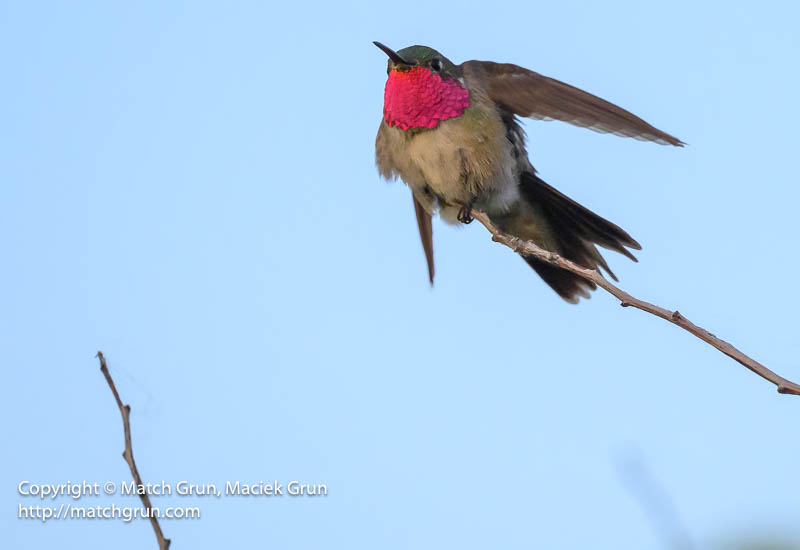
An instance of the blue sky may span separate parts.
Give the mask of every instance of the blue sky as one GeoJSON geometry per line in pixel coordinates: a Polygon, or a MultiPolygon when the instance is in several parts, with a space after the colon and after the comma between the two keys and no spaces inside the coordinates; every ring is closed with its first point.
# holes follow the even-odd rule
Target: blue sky
{"type": "MultiPolygon", "coordinates": [[[[798,77],[800,7],[793,3],[682,2],[438,3],[83,3],[0,3],[0,54],[4,75],[0,96],[0,240],[5,260],[0,276],[0,361],[4,366],[0,411],[3,415],[2,524],[14,548],[142,548],[155,543],[148,523],[109,521],[34,522],[16,519],[21,480],[44,482],[128,480],[119,415],[93,355],[103,349],[124,399],[131,404],[135,454],[145,480],[206,483],[297,479],[328,484],[327,499],[157,499],[157,505],[199,505],[203,519],[163,522],[175,548],[259,547],[314,548],[662,548],[662,540],[619,471],[634,456],[668,494],[686,529],[701,548],[775,533],[781,540],[800,541],[800,494],[796,489],[800,403],[676,327],[619,305],[602,292],[577,307],[563,303],[510,250],[493,243],[478,223],[458,230],[435,222],[437,284],[429,288],[407,188],[380,180],[374,166],[374,139],[381,113],[386,60],[372,40],[398,48],[417,43],[434,46],[457,63],[472,58],[514,62],[610,99],[690,144],[682,150],[597,134],[555,122],[527,122],[531,160],[547,182],[628,230],[643,246],[638,265],[608,253],[623,289],[682,313],[789,378],[800,380],[796,241],[798,77]]],[[[129,498],[112,497],[82,503],[136,505],[129,498]]]]}

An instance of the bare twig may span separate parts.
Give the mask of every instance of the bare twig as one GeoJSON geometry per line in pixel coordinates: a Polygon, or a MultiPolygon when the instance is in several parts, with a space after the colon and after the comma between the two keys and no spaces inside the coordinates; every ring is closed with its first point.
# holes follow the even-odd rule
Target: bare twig
{"type": "MultiPolygon", "coordinates": [[[[130,406],[123,404],[107,366],[105,358],[102,351],[98,351],[97,356],[100,362],[100,368],[113,394],[122,417],[124,431],[125,447],[124,451],[122,455],[129,467],[137,488],[141,488],[144,484],[136,466],[133,455],[130,424],[130,406]]],[[[168,550],[171,540],[165,538],[159,524],[158,519],[154,517],[152,504],[148,494],[144,490],[139,490],[141,500],[146,508],[159,545],[159,550],[168,550]]]]}
{"type": "Polygon", "coordinates": [[[778,375],[760,363],[746,355],[729,343],[718,338],[713,334],[691,322],[677,311],[671,311],[638,299],[617,287],[602,276],[599,271],[585,268],[554,253],[546,251],[532,243],[504,233],[494,225],[485,213],[473,210],[472,216],[483,224],[493,234],[493,241],[506,245],[518,253],[534,256],[550,264],[560,267],[591,281],[611,294],[620,301],[623,307],[633,307],[666,320],[684,329],[717,349],[768,381],[776,385],[778,393],[800,395],[800,386],[778,375]]]}

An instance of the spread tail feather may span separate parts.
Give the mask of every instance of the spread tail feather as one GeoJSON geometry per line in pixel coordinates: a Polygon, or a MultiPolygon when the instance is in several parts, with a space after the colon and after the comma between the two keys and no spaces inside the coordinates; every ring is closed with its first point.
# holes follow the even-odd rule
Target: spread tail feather
{"type": "MultiPolygon", "coordinates": [[[[638,250],[642,247],[626,232],[616,225],[594,213],[553,188],[533,173],[526,172],[521,175],[520,188],[521,202],[506,214],[492,216],[501,229],[519,238],[532,241],[540,246],[580,265],[592,269],[603,268],[613,280],[618,280],[595,245],[619,252],[632,260],[637,261],[628,248],[638,250]]],[[[570,303],[577,303],[580,297],[589,298],[589,292],[596,289],[596,285],[584,278],[531,256],[522,257],[556,293],[570,303]]]]}

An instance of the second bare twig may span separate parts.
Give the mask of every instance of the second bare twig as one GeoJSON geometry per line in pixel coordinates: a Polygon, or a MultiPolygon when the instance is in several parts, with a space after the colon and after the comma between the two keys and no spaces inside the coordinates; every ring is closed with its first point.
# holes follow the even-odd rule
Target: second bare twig
{"type": "MultiPolygon", "coordinates": [[[[123,454],[125,460],[129,467],[135,483],[138,488],[141,488],[144,484],[136,466],[133,455],[130,422],[130,405],[124,405],[117,390],[109,372],[105,358],[102,351],[98,351],[97,356],[100,362],[100,368],[113,394],[122,417],[124,431],[125,447],[123,454]]],[[[154,516],[152,504],[148,494],[140,489],[139,493],[142,501],[147,510],[150,521],[158,541],[159,550],[168,550],[171,540],[164,537],[157,518],[154,516]]]]}

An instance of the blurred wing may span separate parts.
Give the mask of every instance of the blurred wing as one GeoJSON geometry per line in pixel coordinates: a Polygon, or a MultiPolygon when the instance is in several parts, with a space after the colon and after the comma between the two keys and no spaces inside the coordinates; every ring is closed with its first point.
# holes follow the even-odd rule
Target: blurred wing
{"type": "Polygon", "coordinates": [[[417,200],[412,194],[416,217],[420,236],[427,263],[430,284],[433,285],[434,277],[433,239],[432,221],[432,217],[417,200]]]}
{"type": "Polygon", "coordinates": [[[507,110],[519,116],[545,120],[555,119],[600,132],[682,147],[682,141],[652,126],[637,116],[598,97],[567,84],[515,65],[480,61],[468,61],[462,65],[465,74],[472,74],[485,83],[487,93],[492,100],[507,110]]]}

